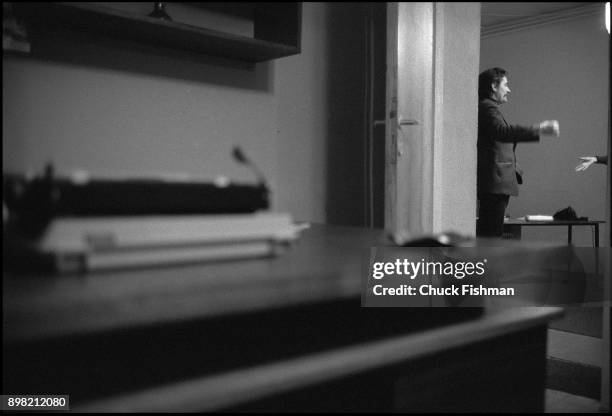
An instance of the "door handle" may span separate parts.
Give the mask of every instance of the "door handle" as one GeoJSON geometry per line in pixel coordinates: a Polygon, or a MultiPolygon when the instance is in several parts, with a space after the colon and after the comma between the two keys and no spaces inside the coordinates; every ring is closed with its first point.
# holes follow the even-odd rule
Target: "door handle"
{"type": "MultiPolygon", "coordinates": [[[[401,126],[408,125],[419,125],[419,121],[414,119],[400,119],[399,121],[399,125],[401,126]]],[[[375,120],[374,122],[374,126],[386,125],[386,121],[384,120],[375,120]]]]}
{"type": "Polygon", "coordinates": [[[399,122],[399,126],[410,125],[419,125],[419,121],[414,119],[401,119],[400,117],[399,122]]]}

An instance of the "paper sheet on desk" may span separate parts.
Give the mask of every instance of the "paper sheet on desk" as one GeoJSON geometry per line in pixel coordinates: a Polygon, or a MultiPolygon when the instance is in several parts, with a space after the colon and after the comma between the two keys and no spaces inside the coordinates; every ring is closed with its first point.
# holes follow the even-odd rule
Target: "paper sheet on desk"
{"type": "Polygon", "coordinates": [[[302,227],[294,224],[290,214],[278,212],[257,212],[253,213],[186,215],[130,216],[104,217],[59,217],[54,219],[40,238],[33,242],[36,253],[52,257],[54,270],[64,273],[164,265],[204,261],[270,257],[278,255],[285,251],[287,245],[298,238],[302,227]]]}
{"type": "Polygon", "coordinates": [[[526,215],[525,218],[526,221],[552,221],[554,220],[553,216],[547,215],[526,215]]]}

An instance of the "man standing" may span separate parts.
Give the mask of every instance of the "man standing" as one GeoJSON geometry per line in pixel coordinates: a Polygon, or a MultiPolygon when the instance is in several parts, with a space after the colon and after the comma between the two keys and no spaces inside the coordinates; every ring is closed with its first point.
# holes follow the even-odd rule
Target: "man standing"
{"type": "Polygon", "coordinates": [[[518,142],[538,142],[541,135],[553,135],[559,138],[559,125],[557,120],[547,120],[531,127],[508,124],[499,109],[500,105],[507,102],[510,91],[505,69],[495,67],[484,71],[479,76],[479,97],[477,157],[477,189],[479,204],[479,217],[477,223],[477,236],[502,237],[505,210],[508,204],[509,196],[518,196],[518,184],[522,184],[522,172],[516,163],[515,149],[518,142]]]}

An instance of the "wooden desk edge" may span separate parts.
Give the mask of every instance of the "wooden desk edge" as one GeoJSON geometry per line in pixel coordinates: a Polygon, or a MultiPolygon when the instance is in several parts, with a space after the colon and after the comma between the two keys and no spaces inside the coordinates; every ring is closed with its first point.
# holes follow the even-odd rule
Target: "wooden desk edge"
{"type": "Polygon", "coordinates": [[[554,221],[532,220],[530,221],[526,220],[512,219],[510,220],[505,220],[503,225],[518,225],[522,226],[535,225],[551,225],[562,226],[585,225],[598,225],[606,222],[602,220],[569,221],[553,220],[554,221]]]}
{"type": "Polygon", "coordinates": [[[544,325],[563,314],[563,309],[555,307],[524,307],[490,312],[475,320],[414,334],[401,335],[390,339],[342,348],[293,359],[167,385],[135,393],[87,403],[74,409],[82,412],[207,411],[240,404],[268,396],[310,386],[314,384],[428,355],[533,327],[544,325]]]}

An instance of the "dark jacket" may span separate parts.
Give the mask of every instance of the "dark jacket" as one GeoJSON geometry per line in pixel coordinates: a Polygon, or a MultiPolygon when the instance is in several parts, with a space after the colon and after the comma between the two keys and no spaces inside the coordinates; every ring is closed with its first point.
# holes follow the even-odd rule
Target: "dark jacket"
{"type": "Polygon", "coordinates": [[[517,142],[534,142],[539,141],[539,129],[534,127],[527,127],[508,124],[499,109],[499,104],[493,100],[488,98],[480,100],[478,116],[477,167],[477,189],[478,195],[489,193],[510,195],[514,196],[518,195],[518,184],[522,182],[522,172],[516,162],[515,150],[517,142]]]}

